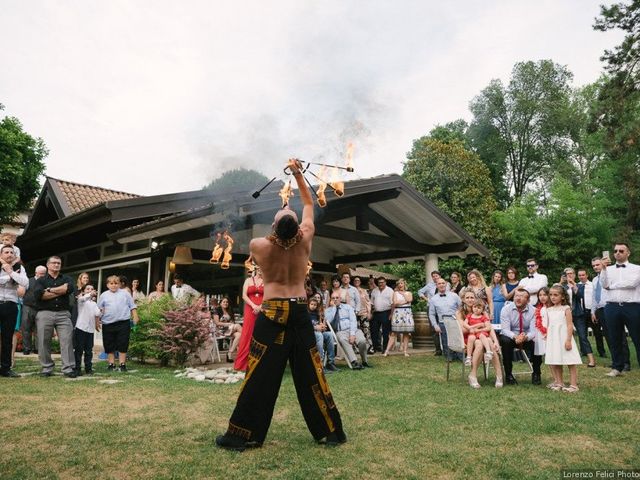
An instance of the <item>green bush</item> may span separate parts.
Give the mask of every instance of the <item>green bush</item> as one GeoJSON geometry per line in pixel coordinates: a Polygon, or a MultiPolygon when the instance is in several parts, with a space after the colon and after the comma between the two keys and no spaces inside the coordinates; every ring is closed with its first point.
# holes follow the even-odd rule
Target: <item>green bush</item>
{"type": "Polygon", "coordinates": [[[165,312],[176,309],[176,303],[170,295],[165,295],[153,302],[145,301],[140,303],[137,308],[139,320],[138,324],[131,333],[129,348],[129,353],[132,357],[136,357],[140,362],[144,363],[146,359],[159,359],[163,364],[167,364],[168,358],[161,348],[160,333],[165,325],[165,312]]]}

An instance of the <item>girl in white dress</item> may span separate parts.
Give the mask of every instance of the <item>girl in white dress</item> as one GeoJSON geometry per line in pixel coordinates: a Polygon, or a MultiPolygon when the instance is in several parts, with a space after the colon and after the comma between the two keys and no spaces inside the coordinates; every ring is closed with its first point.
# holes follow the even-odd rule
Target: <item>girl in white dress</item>
{"type": "Polygon", "coordinates": [[[574,328],[572,318],[571,309],[568,305],[567,294],[562,286],[555,285],[550,288],[549,295],[551,306],[543,308],[541,313],[546,333],[546,350],[545,363],[551,367],[554,378],[554,384],[551,389],[557,391],[561,390],[572,394],[579,390],[577,383],[577,365],[582,363],[573,334],[574,328]],[[568,387],[564,385],[563,376],[563,365],[567,365],[570,375],[570,383],[568,387]]]}

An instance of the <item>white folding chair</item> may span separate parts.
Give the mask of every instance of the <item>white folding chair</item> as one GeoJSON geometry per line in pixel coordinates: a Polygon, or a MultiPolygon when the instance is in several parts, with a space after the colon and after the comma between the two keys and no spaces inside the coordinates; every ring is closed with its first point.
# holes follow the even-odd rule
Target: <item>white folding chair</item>
{"type": "Polygon", "coordinates": [[[521,357],[526,369],[520,371],[516,371],[514,367],[512,370],[512,375],[525,375],[533,373],[533,368],[527,355],[524,349],[515,348],[513,353],[514,357],[512,364],[519,363],[515,360],[518,353],[521,357]]]}
{"type": "MultiPolygon", "coordinates": [[[[487,381],[489,370],[492,366],[492,362],[486,363],[483,355],[483,363],[484,377],[487,381]]],[[[505,378],[504,371],[504,366],[503,361],[502,352],[499,348],[497,353],[501,369],[502,378],[505,378]]],[[[499,339],[501,327],[500,326],[491,325],[499,339]]]]}
{"type": "MultiPolygon", "coordinates": [[[[491,368],[492,364],[492,362],[485,362],[484,357],[483,358],[483,363],[484,377],[486,381],[488,378],[489,369],[491,368]]],[[[504,378],[504,367],[502,355],[500,351],[498,353],[494,353],[494,355],[498,354],[498,357],[501,369],[502,374],[502,378],[504,378]]]]}
{"type": "Polygon", "coordinates": [[[205,361],[202,363],[210,363],[208,362],[215,363],[216,361],[216,355],[218,363],[221,363],[220,351],[219,349],[218,342],[215,336],[215,333],[211,333],[209,338],[212,345],[209,351],[205,361]]]}
{"type": "MultiPolygon", "coordinates": [[[[327,325],[334,339],[334,343],[335,343],[337,349],[336,356],[340,356],[343,357],[347,364],[350,369],[352,369],[353,368],[350,361],[349,361],[348,357],[344,351],[340,342],[339,342],[336,334],[332,327],[330,322],[326,322],[327,325]]],[[[325,358],[329,356],[325,355],[325,358]]]]}
{"type": "MultiPolygon", "coordinates": [[[[447,347],[450,352],[460,353],[464,355],[466,350],[465,348],[463,332],[459,323],[453,316],[442,316],[442,322],[446,330],[447,338],[447,347]]],[[[446,371],[446,375],[447,381],[449,381],[450,371],[450,355],[447,356],[446,371]]],[[[465,381],[465,365],[463,360],[462,365],[462,373],[461,377],[463,382],[465,381]]]]}

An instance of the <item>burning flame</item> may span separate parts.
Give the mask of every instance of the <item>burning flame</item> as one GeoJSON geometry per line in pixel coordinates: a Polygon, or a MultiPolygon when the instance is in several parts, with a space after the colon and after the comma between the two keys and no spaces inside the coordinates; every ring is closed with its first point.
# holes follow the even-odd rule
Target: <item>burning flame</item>
{"type": "Polygon", "coordinates": [[[253,259],[251,253],[248,258],[244,263],[245,269],[249,272],[253,272],[253,271],[255,267],[253,259]]]}
{"type": "Polygon", "coordinates": [[[232,258],[231,252],[233,247],[234,240],[226,229],[223,233],[219,232],[216,235],[216,239],[211,258],[209,262],[212,264],[217,264],[222,256],[222,261],[220,265],[222,269],[228,269],[232,258]]]}
{"type": "Polygon", "coordinates": [[[347,146],[346,161],[345,165],[346,169],[349,173],[354,171],[353,160],[354,147],[353,143],[349,143],[347,146]]]}
{"type": "Polygon", "coordinates": [[[326,181],[327,169],[325,166],[322,166],[317,176],[319,180],[319,185],[316,193],[317,195],[317,203],[321,208],[325,207],[327,203],[326,198],[325,192],[327,185],[326,181]]]}
{"type": "Polygon", "coordinates": [[[216,238],[215,245],[212,252],[212,256],[209,263],[213,264],[218,263],[223,252],[223,248],[220,244],[220,242],[222,238],[222,233],[217,233],[216,238]]]}
{"type": "Polygon", "coordinates": [[[341,197],[344,195],[344,182],[340,179],[338,169],[333,167],[331,170],[332,172],[330,184],[333,189],[336,196],[341,197]]]}
{"type": "Polygon", "coordinates": [[[232,258],[231,252],[233,247],[234,240],[226,230],[223,235],[223,239],[226,241],[227,245],[224,250],[224,254],[223,259],[221,263],[221,269],[228,269],[230,265],[232,258]]]}
{"type": "Polygon", "coordinates": [[[291,181],[289,179],[289,181],[285,183],[281,190],[280,190],[278,195],[281,197],[282,201],[282,208],[284,208],[289,202],[289,198],[293,196],[293,190],[291,185],[291,181]]]}

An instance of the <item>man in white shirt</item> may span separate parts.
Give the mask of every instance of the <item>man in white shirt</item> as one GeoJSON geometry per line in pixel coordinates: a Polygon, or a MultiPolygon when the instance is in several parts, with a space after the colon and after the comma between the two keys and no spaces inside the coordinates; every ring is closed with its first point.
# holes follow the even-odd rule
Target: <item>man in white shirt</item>
{"type": "Polygon", "coordinates": [[[537,294],[540,289],[548,286],[548,280],[546,275],[537,273],[538,265],[535,259],[532,258],[527,260],[526,264],[528,276],[521,279],[518,286],[523,288],[529,292],[529,305],[536,305],[538,301],[537,294]]]}
{"type": "MultiPolygon", "coordinates": [[[[613,351],[611,338],[605,314],[606,298],[607,291],[603,289],[600,277],[600,273],[604,268],[600,257],[596,257],[592,259],[592,266],[596,275],[593,280],[593,292],[591,316],[592,322],[597,325],[599,324],[601,327],[610,352],[613,351]]],[[[626,337],[622,344],[621,349],[623,360],[623,371],[630,371],[630,354],[626,337]]]]}
{"type": "Polygon", "coordinates": [[[391,323],[390,316],[393,303],[393,290],[387,286],[385,278],[381,276],[377,278],[378,288],[373,289],[371,293],[372,313],[372,318],[370,324],[371,335],[374,351],[381,352],[385,350],[387,345],[391,328],[391,323]],[[382,328],[382,346],[380,343],[380,331],[382,328]]]}
{"type": "Polygon", "coordinates": [[[607,375],[611,377],[621,376],[624,366],[621,343],[625,340],[625,325],[635,346],[638,359],[640,364],[640,266],[633,264],[628,261],[631,252],[628,243],[620,242],[614,245],[614,256],[616,261],[614,265],[609,265],[611,261],[607,256],[601,260],[605,268],[600,275],[603,287],[607,292],[607,302],[605,308],[605,312],[612,342],[612,369],[607,375]]]}
{"type": "Polygon", "coordinates": [[[192,297],[196,298],[200,296],[200,293],[189,285],[185,283],[183,277],[177,273],[174,277],[174,285],[171,286],[171,292],[174,299],[178,301],[182,301],[187,302],[191,296],[192,297]]]}

